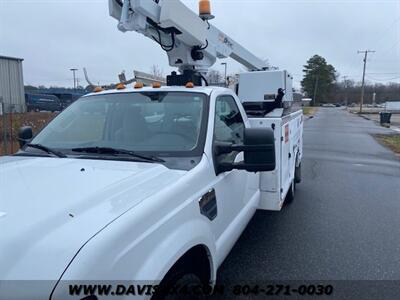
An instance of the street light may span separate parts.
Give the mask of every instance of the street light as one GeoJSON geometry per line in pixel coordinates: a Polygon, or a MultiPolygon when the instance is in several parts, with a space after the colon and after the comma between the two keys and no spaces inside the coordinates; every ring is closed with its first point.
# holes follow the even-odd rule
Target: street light
{"type": "Polygon", "coordinates": [[[225,85],[227,85],[227,62],[224,62],[220,64],[225,66],[225,76],[224,74],[225,85]]]}
{"type": "Polygon", "coordinates": [[[76,68],[72,68],[69,70],[73,72],[74,87],[74,91],[76,91],[76,77],[75,72],[79,70],[76,68]]]}

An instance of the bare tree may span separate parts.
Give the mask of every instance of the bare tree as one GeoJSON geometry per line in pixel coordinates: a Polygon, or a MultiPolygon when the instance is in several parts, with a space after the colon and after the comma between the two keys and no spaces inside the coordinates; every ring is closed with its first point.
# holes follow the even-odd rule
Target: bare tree
{"type": "Polygon", "coordinates": [[[223,83],[224,83],[224,75],[220,72],[217,70],[210,70],[207,74],[206,78],[207,78],[208,83],[211,85],[217,85],[223,83]]]}
{"type": "Polygon", "coordinates": [[[150,72],[153,76],[157,77],[162,78],[164,77],[164,73],[162,69],[157,65],[152,65],[151,70],[150,68],[150,72]]]}

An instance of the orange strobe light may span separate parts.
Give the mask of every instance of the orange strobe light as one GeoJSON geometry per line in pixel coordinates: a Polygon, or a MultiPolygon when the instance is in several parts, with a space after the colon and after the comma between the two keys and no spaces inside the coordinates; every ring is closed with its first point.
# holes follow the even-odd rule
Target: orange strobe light
{"type": "Polygon", "coordinates": [[[211,5],[209,0],[200,0],[199,3],[199,16],[204,20],[209,20],[215,17],[211,14],[211,5]]]}

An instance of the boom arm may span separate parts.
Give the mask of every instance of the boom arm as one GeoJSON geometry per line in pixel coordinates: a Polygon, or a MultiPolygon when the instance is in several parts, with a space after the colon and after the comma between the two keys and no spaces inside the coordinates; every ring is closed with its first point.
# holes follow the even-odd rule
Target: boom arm
{"type": "Polygon", "coordinates": [[[195,71],[204,74],[215,63],[217,58],[225,58],[230,57],[242,64],[250,71],[263,70],[268,69],[268,65],[249,51],[192,11],[179,0],[109,0],[109,7],[110,15],[119,21],[118,28],[121,32],[132,31],[136,31],[156,41],[167,52],[170,66],[178,67],[181,72],[185,72],[186,70],[195,71]]]}

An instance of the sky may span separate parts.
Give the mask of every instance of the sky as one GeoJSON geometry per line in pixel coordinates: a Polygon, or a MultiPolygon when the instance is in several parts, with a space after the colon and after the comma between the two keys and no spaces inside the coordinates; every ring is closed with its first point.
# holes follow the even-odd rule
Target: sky
{"type": "MultiPolygon", "coordinates": [[[[368,56],[366,79],[372,83],[400,82],[400,0],[381,0],[377,1],[363,0],[318,0],[211,0],[213,13],[217,17],[210,22],[263,60],[267,58],[271,65],[287,70],[293,74],[295,87],[300,88],[303,66],[309,58],[316,54],[323,56],[338,71],[340,81],[345,76],[356,81],[361,81],[363,64],[363,54],[356,54],[358,50],[376,50],[368,56]]],[[[133,76],[133,70],[149,72],[153,65],[159,66],[165,75],[174,70],[169,66],[166,54],[155,42],[135,32],[121,33],[117,28],[117,21],[108,15],[108,0],[0,0],[0,55],[10,56],[23,58],[24,80],[26,84],[52,86],[73,86],[73,77],[70,68],[78,68],[77,76],[82,85],[86,85],[82,69],[86,67],[92,81],[102,84],[117,82],[117,74],[124,70],[128,78],[133,76]]],[[[226,61],[228,65],[228,73],[233,74],[245,69],[232,59],[218,60],[213,68],[223,72],[224,68],[220,63],[226,61]]],[[[197,11],[198,0],[182,0],[192,10],[197,11]]]]}

